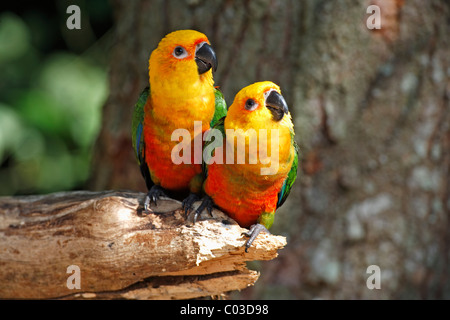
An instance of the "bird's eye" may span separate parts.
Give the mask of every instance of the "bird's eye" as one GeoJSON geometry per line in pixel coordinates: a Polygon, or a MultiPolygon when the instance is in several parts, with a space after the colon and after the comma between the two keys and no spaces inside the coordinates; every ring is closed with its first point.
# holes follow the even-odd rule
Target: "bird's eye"
{"type": "Polygon", "coordinates": [[[181,46],[177,46],[174,50],[173,52],[173,56],[178,59],[182,59],[186,57],[188,55],[186,50],[181,46]]]}
{"type": "Polygon", "coordinates": [[[250,111],[252,111],[256,109],[258,105],[253,99],[248,99],[245,104],[245,109],[246,109],[250,111]]]}

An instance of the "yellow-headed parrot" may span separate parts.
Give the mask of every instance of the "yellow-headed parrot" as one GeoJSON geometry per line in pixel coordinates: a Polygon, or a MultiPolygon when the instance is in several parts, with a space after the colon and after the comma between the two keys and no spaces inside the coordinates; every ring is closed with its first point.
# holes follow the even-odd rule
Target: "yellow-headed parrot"
{"type": "Polygon", "coordinates": [[[227,116],[220,119],[212,129],[204,147],[208,156],[204,160],[203,172],[205,177],[203,188],[206,195],[194,215],[194,222],[205,207],[210,214],[214,204],[235,220],[243,227],[250,228],[246,235],[250,237],[245,245],[247,251],[258,234],[263,230],[267,232],[273,223],[275,212],[285,201],[297,176],[298,158],[298,147],[294,139],[294,129],[288,107],[277,85],[268,81],[255,83],[240,90],[235,97],[233,104],[229,107],[227,116]],[[218,146],[216,139],[223,137],[223,142],[218,146]],[[216,148],[211,148],[212,143],[216,144],[216,148]],[[240,146],[238,140],[242,141],[240,146]]]}
{"type": "Polygon", "coordinates": [[[178,145],[179,141],[172,141],[172,133],[178,129],[185,129],[190,134],[193,150],[194,142],[194,121],[201,121],[201,134],[208,130],[215,121],[226,114],[226,105],[222,95],[219,90],[214,88],[212,71],[217,69],[217,59],[208,39],[204,34],[193,30],[180,30],[168,34],[160,41],[156,49],[151,53],[149,61],[149,87],[145,88],[135,106],[132,124],[132,144],[148,189],[144,207],[147,212],[150,202],[156,203],[160,196],[166,196],[166,190],[174,194],[195,193],[201,191],[202,179],[201,161],[194,161],[194,151],[190,163],[175,164],[172,158],[172,149],[178,145]]]}

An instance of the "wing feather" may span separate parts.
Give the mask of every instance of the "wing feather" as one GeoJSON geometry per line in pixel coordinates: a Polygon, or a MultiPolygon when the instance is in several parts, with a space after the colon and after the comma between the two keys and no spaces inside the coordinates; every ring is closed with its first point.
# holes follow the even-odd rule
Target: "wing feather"
{"type": "Polygon", "coordinates": [[[281,207],[287,198],[294,183],[297,177],[298,161],[298,156],[299,150],[298,146],[292,136],[292,139],[295,151],[294,159],[290,170],[286,179],[283,184],[282,188],[280,191],[278,195],[278,199],[277,208],[281,207]]]}
{"type": "Polygon", "coordinates": [[[140,167],[141,173],[145,180],[148,190],[154,185],[151,179],[149,170],[145,160],[145,144],[143,132],[144,126],[144,108],[147,101],[150,95],[150,88],[146,87],[141,93],[138,100],[135,105],[132,122],[132,145],[138,162],[140,167]]]}

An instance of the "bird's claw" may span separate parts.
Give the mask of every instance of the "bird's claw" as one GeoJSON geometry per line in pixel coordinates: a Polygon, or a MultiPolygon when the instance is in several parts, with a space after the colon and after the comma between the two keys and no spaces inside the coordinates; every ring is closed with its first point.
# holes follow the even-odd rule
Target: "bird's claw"
{"type": "Polygon", "coordinates": [[[145,199],[144,206],[144,211],[147,212],[149,211],[149,208],[152,202],[157,206],[157,200],[159,200],[161,196],[162,197],[167,197],[162,187],[154,184],[148,192],[145,199]]]}
{"type": "Polygon", "coordinates": [[[194,214],[193,223],[195,224],[199,215],[206,209],[212,218],[213,217],[212,212],[213,207],[214,203],[212,199],[208,196],[206,195],[202,198],[202,202],[199,207],[195,210],[194,214]]]}
{"type": "Polygon", "coordinates": [[[243,235],[245,235],[249,237],[249,238],[245,244],[245,252],[249,253],[248,252],[248,248],[249,249],[251,245],[254,241],[261,231],[263,231],[269,234],[271,234],[270,233],[266,227],[261,224],[258,223],[251,226],[248,232],[244,232],[243,235]]]}
{"type": "Polygon", "coordinates": [[[190,193],[182,202],[182,208],[184,211],[186,216],[188,216],[189,211],[191,210],[193,205],[196,201],[200,200],[200,197],[193,193],[190,193]]]}

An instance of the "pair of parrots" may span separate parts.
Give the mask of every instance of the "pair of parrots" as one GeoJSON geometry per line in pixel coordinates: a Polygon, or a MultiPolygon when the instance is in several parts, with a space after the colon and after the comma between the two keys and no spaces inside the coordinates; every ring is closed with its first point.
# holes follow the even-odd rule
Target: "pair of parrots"
{"type": "Polygon", "coordinates": [[[278,86],[268,81],[255,83],[240,90],[228,110],[222,94],[214,85],[212,73],[217,67],[216,55],[207,37],[202,33],[192,30],[179,30],[166,35],[151,54],[149,61],[149,86],[141,94],[134,110],[132,128],[132,144],[148,189],[144,205],[146,211],[152,201],[156,203],[161,196],[178,194],[183,196],[183,208],[188,215],[195,201],[202,199],[202,203],[194,213],[194,223],[201,212],[206,209],[211,214],[213,204],[238,222],[240,226],[249,228],[248,239],[245,245],[246,252],[260,232],[269,229],[273,223],[276,209],[284,203],[296,178],[298,162],[298,148],[294,140],[294,131],[289,110],[278,86]],[[174,150],[180,142],[173,138],[172,133],[179,128],[190,134],[191,160],[176,164],[173,160],[174,150]],[[211,142],[216,144],[221,137],[224,141],[207,155],[210,160],[214,157],[216,161],[204,161],[203,153],[194,147],[194,139],[206,140],[202,148],[211,147],[211,142]],[[222,134],[207,138],[210,128],[222,134]],[[195,127],[194,122],[201,123],[201,132],[195,127]],[[245,148],[234,140],[245,141],[245,148]],[[236,161],[240,156],[242,161],[236,161]]]}

